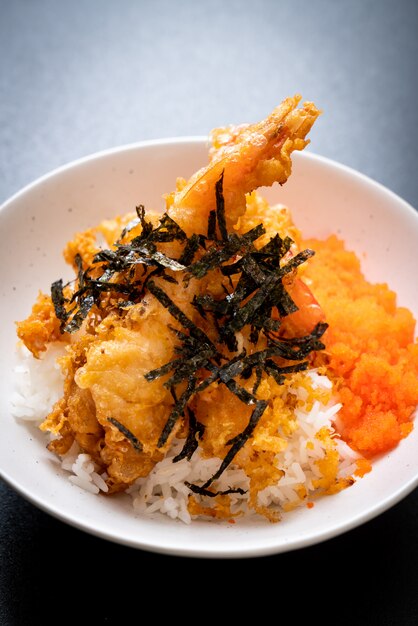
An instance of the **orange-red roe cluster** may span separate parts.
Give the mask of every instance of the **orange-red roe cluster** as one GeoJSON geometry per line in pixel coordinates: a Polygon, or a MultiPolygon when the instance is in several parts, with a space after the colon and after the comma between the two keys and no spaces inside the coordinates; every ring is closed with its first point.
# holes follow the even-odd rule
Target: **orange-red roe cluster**
{"type": "Polygon", "coordinates": [[[329,328],[324,336],[326,350],[323,356],[329,373],[335,380],[343,407],[340,414],[340,428],[343,438],[354,448],[369,457],[390,450],[413,429],[412,419],[418,400],[418,343],[414,340],[415,320],[410,310],[396,305],[396,294],[385,284],[371,284],[365,280],[360,268],[360,263],[355,254],[345,249],[344,242],[333,235],[324,241],[312,240],[305,241],[304,245],[315,250],[316,254],[311,260],[304,276],[325,312],[329,328]]]}

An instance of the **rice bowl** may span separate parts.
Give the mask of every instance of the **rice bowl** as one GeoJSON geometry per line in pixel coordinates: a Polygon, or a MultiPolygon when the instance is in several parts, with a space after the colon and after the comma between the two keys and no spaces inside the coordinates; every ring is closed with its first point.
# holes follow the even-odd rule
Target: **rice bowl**
{"type": "MultiPolygon", "coordinates": [[[[134,546],[172,553],[211,556],[246,556],[278,552],[310,544],[339,533],[384,510],[416,485],[416,466],[413,455],[415,432],[376,464],[372,474],[348,491],[317,503],[314,510],[295,511],[276,528],[265,527],[255,520],[240,523],[220,531],[217,526],[201,522],[191,535],[177,527],[173,533],[166,521],[140,518],[129,521],[122,512],[129,504],[129,498],[122,497],[115,503],[89,501],[89,494],[79,493],[74,503],[75,488],[56,481],[61,475],[60,467],[54,466],[39,442],[36,471],[26,471],[36,462],[28,447],[18,453],[15,442],[25,445],[26,436],[22,429],[8,423],[2,447],[2,471],[13,485],[43,508],[91,532],[134,546]]],[[[62,207],[68,222],[68,232],[83,229],[123,206],[130,208],[139,200],[157,206],[161,193],[172,187],[175,176],[180,173],[186,176],[205,158],[205,140],[193,139],[132,146],[91,158],[59,171],[23,192],[6,204],[0,217],[10,232],[26,223],[36,232],[31,235],[26,228],[27,241],[20,240],[19,269],[12,278],[9,291],[4,296],[11,305],[16,286],[15,300],[7,322],[10,326],[9,355],[13,345],[12,323],[35,296],[38,284],[51,282],[63,268],[49,266],[52,259],[57,259],[67,236],[61,231],[62,207]],[[156,179],[150,170],[153,166],[160,172],[160,155],[166,163],[158,191],[151,182],[156,179]],[[35,257],[37,268],[30,268],[35,257]],[[45,226],[50,223],[48,237],[45,226]],[[36,275],[41,266],[42,276],[36,275]]],[[[414,262],[414,241],[418,240],[417,216],[407,205],[390,193],[359,175],[313,155],[296,155],[293,176],[284,188],[267,191],[265,195],[277,194],[275,200],[290,205],[298,225],[311,236],[339,230],[348,243],[359,253],[368,252],[365,266],[368,279],[387,281],[398,292],[400,303],[417,312],[417,288],[402,280],[401,268],[414,262]],[[373,238],[365,226],[373,219],[373,238]],[[398,231],[398,237],[393,237],[394,228],[398,231]],[[344,209],[351,207],[350,214],[344,209]]],[[[2,411],[7,416],[9,410],[6,406],[2,411]]]]}

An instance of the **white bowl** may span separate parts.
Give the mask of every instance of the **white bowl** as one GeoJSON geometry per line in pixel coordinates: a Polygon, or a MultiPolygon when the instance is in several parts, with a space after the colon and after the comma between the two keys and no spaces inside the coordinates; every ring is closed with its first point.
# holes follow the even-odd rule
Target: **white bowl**
{"type": "MultiPolygon", "coordinates": [[[[418,483],[417,429],[395,449],[377,460],[371,473],[340,494],[319,500],[313,509],[302,508],[286,515],[280,524],[249,520],[234,524],[200,521],[187,525],[167,519],[151,519],[133,514],[128,496],[97,497],[71,484],[45,447],[43,436],[35,429],[17,423],[10,415],[9,399],[13,384],[13,363],[11,358],[16,342],[14,321],[26,317],[40,287],[47,290],[52,281],[67,273],[60,252],[73,233],[94,225],[103,219],[132,210],[140,202],[148,208],[163,208],[162,194],[174,189],[176,176],[187,176],[207,162],[206,138],[183,138],[136,144],[93,155],[55,171],[32,184],[5,203],[0,212],[1,317],[0,392],[0,471],[5,480],[20,493],[45,511],[92,534],[135,547],[159,552],[204,557],[242,557],[278,553],[314,544],[342,533],[376,516],[408,494],[418,483]]],[[[324,236],[333,232],[343,237],[350,247],[362,256],[364,270],[369,280],[388,283],[399,294],[399,302],[418,314],[418,282],[411,279],[411,268],[416,267],[418,252],[418,215],[409,205],[388,190],[353,170],[312,154],[295,154],[293,174],[286,185],[265,190],[267,198],[291,206],[295,221],[307,236],[324,236]]]]}

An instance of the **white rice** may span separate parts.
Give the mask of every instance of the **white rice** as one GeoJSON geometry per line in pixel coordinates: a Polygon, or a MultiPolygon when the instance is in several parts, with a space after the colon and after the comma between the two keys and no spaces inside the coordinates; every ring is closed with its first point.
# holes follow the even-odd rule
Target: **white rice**
{"type": "Polygon", "coordinates": [[[28,422],[40,423],[50,411],[55,402],[63,395],[63,377],[56,359],[63,354],[63,346],[58,344],[51,344],[46,354],[40,359],[35,359],[26,347],[22,344],[18,345],[17,363],[15,367],[16,381],[15,388],[10,398],[12,414],[15,417],[28,422]]]}
{"type": "MultiPolygon", "coordinates": [[[[258,494],[258,505],[281,509],[303,503],[297,493],[302,485],[307,493],[306,501],[315,494],[314,481],[322,476],[316,461],[324,457],[325,445],[315,436],[321,428],[326,427],[334,432],[333,423],[337,418],[341,405],[335,402],[325,405],[315,400],[310,410],[298,407],[295,412],[299,428],[288,438],[287,448],[276,456],[276,465],[285,472],[277,485],[266,488],[258,494]]],[[[221,459],[205,459],[196,451],[190,461],[185,459],[173,464],[172,460],[180,451],[185,441],[176,440],[167,456],[155,466],[147,477],[138,479],[128,490],[132,498],[134,510],[147,515],[163,514],[186,523],[192,522],[187,506],[190,491],[185,482],[201,484],[213,475],[219,467],[221,459]]],[[[11,397],[12,413],[17,419],[38,423],[43,420],[57,400],[62,396],[63,380],[56,358],[62,353],[62,345],[52,345],[42,359],[37,360],[23,347],[20,352],[16,369],[16,389],[11,397]]],[[[76,486],[95,494],[109,491],[106,483],[107,473],[101,473],[89,455],[81,452],[75,442],[63,459],[61,465],[69,474],[69,480],[76,486]]],[[[336,446],[340,457],[338,477],[346,477],[354,475],[359,455],[340,439],[335,437],[336,446]]],[[[223,490],[240,488],[247,492],[250,483],[244,471],[232,465],[221,476],[217,483],[217,489],[223,490]]],[[[312,369],[308,374],[312,388],[327,391],[332,389],[331,380],[312,369]]],[[[231,514],[239,512],[253,513],[247,506],[247,494],[242,495],[238,493],[231,496],[231,514]]],[[[308,391],[303,387],[293,388],[288,390],[300,400],[307,400],[308,391]]]]}

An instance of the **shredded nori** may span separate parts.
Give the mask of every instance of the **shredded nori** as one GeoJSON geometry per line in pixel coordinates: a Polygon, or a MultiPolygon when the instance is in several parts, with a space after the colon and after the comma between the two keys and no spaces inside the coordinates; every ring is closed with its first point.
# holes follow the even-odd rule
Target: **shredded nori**
{"type": "Polygon", "coordinates": [[[216,197],[216,218],[218,225],[221,237],[224,242],[228,241],[228,233],[226,225],[225,208],[224,198],[223,193],[223,184],[224,172],[222,171],[221,175],[217,182],[215,187],[216,197]]]}
{"type": "Polygon", "coordinates": [[[173,462],[177,462],[185,458],[188,460],[190,460],[198,446],[198,440],[202,438],[205,430],[205,426],[200,422],[196,418],[195,414],[189,406],[187,409],[189,420],[189,425],[188,434],[184,445],[181,451],[173,460],[173,462]]]}
{"type": "Polygon", "coordinates": [[[215,497],[219,495],[227,495],[237,493],[243,495],[247,492],[241,488],[229,488],[226,490],[219,490],[214,492],[202,486],[199,486],[189,482],[190,481],[185,481],[185,485],[193,492],[200,495],[211,497],[215,497]]]}
{"type": "MultiPolygon", "coordinates": [[[[221,494],[243,493],[243,489],[211,490],[211,484],[219,478],[251,436],[267,406],[267,402],[256,397],[263,375],[270,376],[281,386],[288,374],[306,370],[310,353],[324,348],[321,338],[327,327],[326,323],[318,323],[311,333],[303,337],[289,338],[280,334],[281,319],[298,310],[282,280],[315,253],[308,249],[286,259],[293,242],[289,237],[282,238],[277,234],[258,250],[253,243],[266,232],[261,223],[242,235],[227,230],[222,173],[215,186],[216,207],[209,212],[206,235],[195,233],[189,237],[168,214],[164,214],[156,227],[147,220],[143,205],[136,207],[137,217],[124,228],[113,249],[103,249],[96,254],[91,265],[84,269],[81,255],[74,258],[77,271],[76,288],[68,299],[62,279],[51,284],[51,298],[63,332],[71,333],[79,329],[94,306],[100,311],[104,297],[112,296],[115,308],[122,312],[140,301],[148,290],[179,324],[181,329],[168,325],[178,340],[173,360],[145,374],[146,380],[150,382],[162,377],[173,398],[173,405],[157,444],[160,448],[166,444],[178,421],[188,415],[188,432],[183,448],[173,461],[190,460],[204,435],[204,425],[198,421],[190,405],[194,397],[215,383],[222,384],[245,405],[254,407],[245,430],[225,443],[230,448],[214,475],[201,486],[186,483],[192,492],[211,497],[221,494]],[[223,295],[200,294],[194,297],[192,304],[201,318],[212,321],[212,326],[217,336],[215,341],[182,311],[156,280],[186,284],[192,280],[200,280],[212,271],[218,271],[228,279],[228,286],[223,285],[223,295]],[[261,335],[265,337],[266,348],[247,354],[244,349],[238,354],[238,335],[246,327],[250,341],[256,346],[261,335]],[[169,242],[177,242],[179,258],[170,258],[157,246],[169,242]],[[255,379],[250,392],[239,381],[247,381],[252,375],[255,379]],[[142,232],[129,240],[126,236],[140,224],[142,232]],[[289,361],[288,365],[278,364],[274,358],[289,361]]],[[[122,424],[112,417],[107,420],[122,432],[136,450],[142,451],[142,443],[122,424]]]]}
{"type": "Polygon", "coordinates": [[[118,300],[117,307],[121,309],[131,306],[142,299],[147,281],[151,275],[157,275],[169,282],[177,282],[174,277],[165,273],[166,268],[176,273],[186,270],[186,262],[190,263],[198,244],[194,241],[190,244],[185,233],[170,216],[164,213],[157,227],[145,219],[145,208],[141,205],[136,208],[137,217],[125,227],[114,249],[99,250],[90,266],[83,270],[83,261],[78,253],[74,260],[78,270],[77,275],[76,288],[70,300],[65,299],[62,281],[55,281],[50,288],[56,316],[61,321],[61,331],[71,333],[78,330],[94,306],[100,309],[103,295],[111,293],[118,300]],[[186,254],[184,259],[172,259],[157,248],[157,243],[174,242],[186,243],[186,254]],[[126,235],[140,224],[142,229],[140,234],[127,242],[123,241],[126,235]],[[134,279],[135,269],[142,266],[145,280],[134,279]]]}
{"type": "Polygon", "coordinates": [[[68,317],[68,313],[66,309],[65,305],[67,301],[64,295],[63,290],[63,281],[64,280],[60,279],[52,283],[51,288],[51,297],[54,307],[57,318],[62,322],[66,321],[68,317]]]}
{"type": "Polygon", "coordinates": [[[121,423],[113,417],[108,417],[107,420],[115,426],[130,442],[136,451],[142,452],[143,447],[141,443],[133,433],[121,423]]]}

